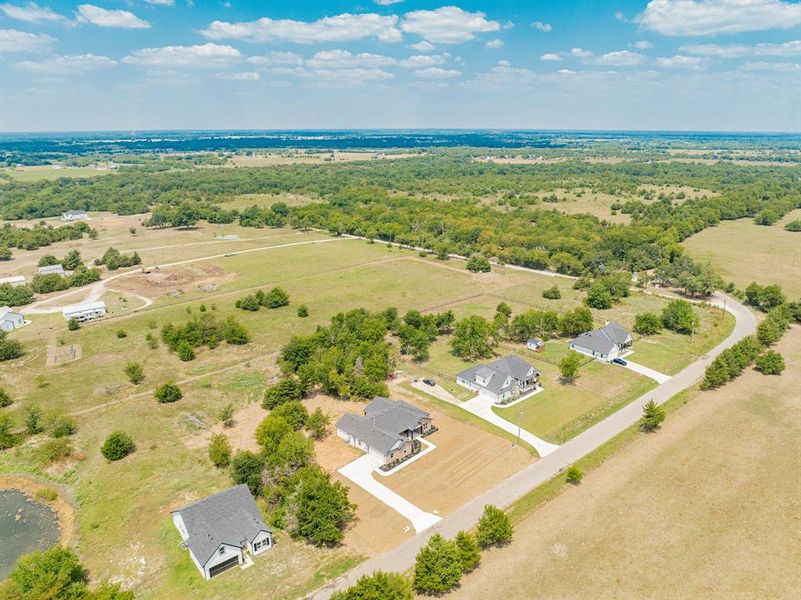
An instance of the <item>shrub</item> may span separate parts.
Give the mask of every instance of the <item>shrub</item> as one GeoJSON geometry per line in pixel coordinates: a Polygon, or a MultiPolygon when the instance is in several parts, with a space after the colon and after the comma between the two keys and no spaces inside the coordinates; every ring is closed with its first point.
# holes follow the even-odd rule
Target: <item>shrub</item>
{"type": "Polygon", "coordinates": [[[260,496],[262,492],[262,472],[265,466],[264,460],[261,456],[249,451],[238,451],[231,461],[230,468],[232,479],[235,484],[246,484],[254,496],[260,496]]]}
{"type": "Polygon", "coordinates": [[[267,456],[275,452],[280,442],[289,432],[293,431],[292,427],[285,419],[274,414],[270,414],[264,418],[257,428],[255,433],[256,441],[260,445],[265,456],[267,456]]]}
{"type": "Polygon", "coordinates": [[[141,363],[133,362],[129,362],[124,369],[125,374],[127,377],[130,383],[136,385],[142,382],[145,379],[143,367],[141,363]]]}
{"type": "Polygon", "coordinates": [[[343,591],[336,592],[331,596],[331,600],[413,600],[413,591],[408,581],[403,575],[396,573],[387,573],[379,570],[359,578],[356,584],[343,591]]]}
{"type": "Polygon", "coordinates": [[[44,427],[41,409],[35,406],[30,406],[25,409],[25,430],[30,435],[34,435],[44,431],[44,427]]]}
{"type": "Polygon", "coordinates": [[[785,226],[785,230],[789,232],[801,232],[801,219],[797,219],[787,223],[785,226]]]}
{"type": "Polygon", "coordinates": [[[462,574],[462,566],[458,550],[455,543],[447,540],[438,533],[431,537],[426,545],[417,554],[414,571],[414,588],[419,593],[429,595],[440,595],[453,589],[459,584],[462,574]]]}
{"type": "Polygon", "coordinates": [[[51,418],[48,429],[54,438],[61,438],[69,436],[73,434],[77,431],[77,422],[74,417],[67,415],[59,415],[51,418]]]}
{"type": "Polygon", "coordinates": [[[264,297],[264,299],[261,304],[269,309],[274,309],[289,305],[289,296],[287,292],[281,288],[277,287],[269,291],[264,297]]]}
{"type": "Polygon", "coordinates": [[[491,272],[491,265],[487,258],[479,255],[476,255],[469,258],[467,262],[466,267],[469,271],[474,272],[491,272]]]}
{"type": "Polygon", "coordinates": [[[254,295],[248,295],[243,297],[236,301],[235,306],[240,309],[248,311],[255,312],[259,310],[261,306],[259,299],[254,295]]]}
{"type": "Polygon", "coordinates": [[[234,425],[234,406],[232,403],[228,403],[221,408],[218,414],[218,417],[224,427],[229,428],[234,425]]]}
{"type": "Polygon", "coordinates": [[[122,339],[127,337],[127,333],[123,330],[122,331],[121,329],[116,331],[116,336],[118,339],[122,339]]]}
{"type": "Polygon", "coordinates": [[[182,393],[179,387],[175,384],[171,382],[167,382],[158,387],[155,391],[154,396],[159,403],[172,403],[182,399],[182,393]]]}
{"type": "Polygon", "coordinates": [[[480,547],[485,548],[492,546],[497,546],[504,545],[511,541],[513,534],[513,528],[509,518],[504,511],[492,505],[485,505],[483,516],[478,522],[476,538],[480,547]]]}
{"type": "Polygon", "coordinates": [[[13,433],[14,423],[9,415],[0,414],[0,450],[11,448],[18,442],[18,437],[13,433]]]}
{"type": "Polygon", "coordinates": [[[317,407],[308,417],[306,420],[305,427],[313,439],[319,440],[323,438],[327,435],[330,422],[330,418],[324,413],[320,407],[317,407]]]}
{"type": "Polygon", "coordinates": [[[183,341],[178,344],[176,349],[176,353],[181,361],[187,362],[195,359],[196,355],[191,345],[187,341],[183,341]]]}
{"type": "Polygon", "coordinates": [[[644,335],[654,335],[660,333],[662,326],[662,322],[659,316],[653,313],[639,313],[635,318],[634,331],[637,333],[644,335]]]}
{"type": "Polygon", "coordinates": [[[555,300],[561,299],[561,293],[560,289],[556,286],[551,287],[546,289],[542,292],[542,297],[546,299],[555,300]]]}
{"type": "Polygon", "coordinates": [[[121,459],[134,452],[136,447],[131,437],[127,433],[120,431],[115,431],[108,436],[101,448],[101,453],[108,461],[116,461],[121,459]]]}
{"type": "Polygon", "coordinates": [[[583,478],[583,473],[581,469],[573,465],[567,469],[565,478],[566,482],[575,485],[579,484],[583,478]]]}
{"type": "Polygon", "coordinates": [[[65,460],[71,456],[73,452],[73,448],[68,438],[60,438],[45,441],[42,445],[38,447],[36,453],[38,458],[43,465],[49,465],[55,462],[65,460]]]}
{"type": "Polygon", "coordinates": [[[0,331],[0,362],[2,361],[11,360],[22,356],[24,352],[22,345],[18,340],[8,338],[6,331],[0,331]]]}
{"type": "Polygon", "coordinates": [[[613,300],[612,296],[606,287],[601,282],[595,282],[590,288],[584,301],[587,306],[597,309],[602,310],[611,308],[613,304],[613,300]]]}
{"type": "Polygon", "coordinates": [[[658,406],[653,399],[643,406],[643,415],[640,422],[640,428],[646,432],[650,432],[659,428],[665,419],[664,409],[660,406],[658,406]]]}
{"type": "Polygon", "coordinates": [[[209,448],[209,456],[212,463],[216,468],[223,468],[229,466],[231,459],[231,447],[227,437],[223,434],[217,434],[211,437],[209,448]]]}
{"type": "Polygon", "coordinates": [[[474,536],[468,532],[461,531],[457,533],[454,541],[459,557],[463,573],[468,573],[478,567],[481,561],[480,550],[474,536]]]}
{"type": "Polygon", "coordinates": [[[781,354],[773,350],[769,350],[757,358],[755,362],[755,368],[766,375],[778,375],[782,373],[785,368],[785,362],[781,354]]]}
{"type": "Polygon", "coordinates": [[[80,329],[80,323],[78,319],[74,317],[68,320],[67,325],[69,331],[75,331],[79,329],[80,329]]]}
{"type": "Polygon", "coordinates": [[[309,311],[307,306],[303,304],[298,306],[297,311],[297,316],[301,318],[305,318],[309,316],[309,311]]]}
{"type": "Polygon", "coordinates": [[[147,343],[149,348],[153,350],[158,348],[158,342],[157,338],[150,333],[147,333],[145,337],[147,343]]]}
{"type": "Polygon", "coordinates": [[[0,408],[4,408],[11,405],[13,402],[13,400],[4,388],[0,388],[0,408]]]}

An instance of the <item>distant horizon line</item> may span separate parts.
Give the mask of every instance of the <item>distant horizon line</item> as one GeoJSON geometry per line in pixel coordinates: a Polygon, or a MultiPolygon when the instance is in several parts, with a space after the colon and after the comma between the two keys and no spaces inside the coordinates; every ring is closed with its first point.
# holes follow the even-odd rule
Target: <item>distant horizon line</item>
{"type": "Polygon", "coordinates": [[[536,133],[610,133],[633,134],[706,134],[733,135],[801,135],[801,131],[765,130],[721,130],[689,129],[618,129],[584,128],[573,129],[563,128],[520,128],[498,127],[346,127],[335,128],[320,127],[299,127],[295,128],[211,128],[111,129],[42,130],[0,131],[0,136],[19,135],[122,134],[134,135],[152,133],[205,133],[228,132],[257,133],[306,132],[507,132],[536,133]]]}

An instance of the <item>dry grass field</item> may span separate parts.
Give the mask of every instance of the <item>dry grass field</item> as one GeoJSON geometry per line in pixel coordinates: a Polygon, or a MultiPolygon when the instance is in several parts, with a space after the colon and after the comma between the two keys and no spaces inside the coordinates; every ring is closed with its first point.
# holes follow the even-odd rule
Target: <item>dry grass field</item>
{"type": "Polygon", "coordinates": [[[801,526],[801,465],[801,329],[795,325],[778,346],[788,363],[783,376],[764,376],[750,369],[735,382],[713,392],[690,391],[684,405],[669,415],[661,431],[651,435],[638,434],[634,441],[587,475],[579,487],[570,487],[525,518],[516,528],[514,541],[506,548],[485,553],[480,569],[465,578],[452,598],[607,598],[612,599],[667,598],[795,598],[801,586],[801,543],[797,534],[801,526]]]}
{"type": "Polygon", "coordinates": [[[319,164],[335,162],[347,162],[371,160],[396,159],[415,157],[420,155],[413,153],[385,153],[381,151],[370,152],[366,151],[347,151],[313,152],[288,151],[277,153],[257,153],[246,155],[235,156],[230,159],[229,165],[235,167],[259,167],[279,165],[302,164],[319,164]]]}
{"type": "Polygon", "coordinates": [[[785,223],[801,217],[801,210],[794,210],[773,226],[758,226],[750,219],[724,222],[715,227],[709,228],[685,240],[682,244],[693,258],[703,262],[708,261],[728,281],[733,281],[740,287],[746,287],[752,280],[762,284],[779,283],[791,297],[801,297],[801,234],[783,230],[785,223]]]}

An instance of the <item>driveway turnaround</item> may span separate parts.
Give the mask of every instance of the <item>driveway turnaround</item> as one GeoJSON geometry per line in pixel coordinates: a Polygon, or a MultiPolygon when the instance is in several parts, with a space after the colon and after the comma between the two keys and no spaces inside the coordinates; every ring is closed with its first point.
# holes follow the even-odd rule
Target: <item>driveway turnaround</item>
{"type": "Polygon", "coordinates": [[[412,567],[418,552],[433,534],[438,533],[452,539],[458,531],[471,529],[482,515],[484,505],[491,504],[504,508],[530,491],[558,474],[565,468],[593,451],[640,420],[643,405],[652,399],[658,404],[662,404],[701,379],[707,366],[724,350],[756,331],[756,321],[752,313],[735,299],[716,292],[711,304],[720,307],[726,298],[725,308],[736,318],[734,330],[727,338],[706,355],[701,357],[665,382],[562,445],[555,451],[514,474],[493,488],[476,496],[460,508],[446,516],[432,528],[405,541],[394,549],[369,559],[314,593],[312,597],[316,599],[328,599],[334,591],[344,589],[354,584],[360,576],[370,574],[377,570],[402,572],[412,567]]]}
{"type": "MultiPolygon", "coordinates": [[[[642,375],[650,378],[656,381],[660,384],[667,382],[671,377],[637,363],[633,362],[627,358],[626,360],[627,364],[622,367],[630,370],[642,375]]],[[[612,364],[613,367],[621,367],[621,365],[612,364]]]]}
{"type": "Polygon", "coordinates": [[[513,435],[517,436],[519,431],[521,439],[536,449],[541,458],[548,455],[559,447],[533,435],[529,432],[506,420],[492,411],[493,401],[480,395],[480,394],[465,402],[461,402],[440,385],[429,386],[418,381],[411,384],[418,389],[457,406],[513,435]]]}
{"type": "Polygon", "coordinates": [[[409,520],[417,533],[424,531],[440,521],[441,517],[424,511],[372,478],[372,474],[381,464],[381,459],[367,454],[342,467],[337,471],[362,488],[376,498],[409,520]]]}

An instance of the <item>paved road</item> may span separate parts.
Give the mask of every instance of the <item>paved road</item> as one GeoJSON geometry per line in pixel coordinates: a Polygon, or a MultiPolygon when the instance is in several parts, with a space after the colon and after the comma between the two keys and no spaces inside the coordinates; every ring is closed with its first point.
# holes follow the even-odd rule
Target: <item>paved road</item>
{"type": "MultiPolygon", "coordinates": [[[[734,330],[724,341],[706,355],[700,358],[670,379],[564,444],[552,453],[511,476],[493,488],[479,495],[443,519],[433,527],[407,540],[392,550],[374,557],[312,594],[314,599],[328,599],[333,592],[353,585],[360,576],[379,570],[398,572],[412,567],[418,551],[434,533],[440,533],[452,539],[458,531],[472,528],[480,517],[485,503],[505,507],[634,424],[641,418],[642,406],[652,398],[659,405],[691,386],[702,378],[706,368],[719,353],[755,331],[756,323],[754,316],[741,304],[729,296],[726,301],[726,308],[736,319],[734,330]]],[[[721,306],[724,296],[717,292],[712,304],[721,306]]]]}

